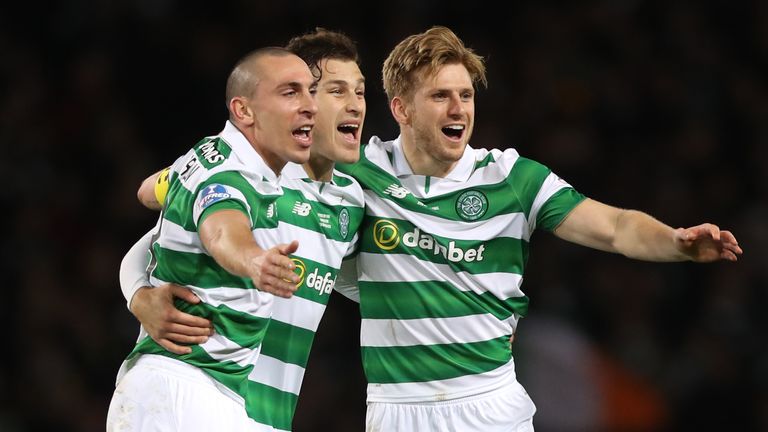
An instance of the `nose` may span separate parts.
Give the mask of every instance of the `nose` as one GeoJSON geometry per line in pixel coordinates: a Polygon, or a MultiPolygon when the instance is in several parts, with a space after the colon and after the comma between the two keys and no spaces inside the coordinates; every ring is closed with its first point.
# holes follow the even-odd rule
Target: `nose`
{"type": "Polygon", "coordinates": [[[448,114],[452,117],[461,117],[464,115],[465,111],[461,98],[459,94],[452,94],[449,101],[448,114]]]}
{"type": "Polygon", "coordinates": [[[308,90],[305,90],[302,94],[302,102],[300,106],[301,113],[305,114],[310,117],[312,117],[317,113],[318,109],[314,95],[308,90]]]}
{"type": "Polygon", "coordinates": [[[347,103],[346,110],[351,113],[357,114],[361,114],[365,108],[365,101],[364,97],[359,96],[352,91],[347,99],[347,103]]]}

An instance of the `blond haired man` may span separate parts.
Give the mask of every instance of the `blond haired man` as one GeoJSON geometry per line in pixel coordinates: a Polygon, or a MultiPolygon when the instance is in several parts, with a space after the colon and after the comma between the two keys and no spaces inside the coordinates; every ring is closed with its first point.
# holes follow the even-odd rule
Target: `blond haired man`
{"type": "Polygon", "coordinates": [[[358,281],[362,319],[361,338],[363,364],[368,381],[367,431],[531,431],[535,405],[517,381],[509,341],[529,303],[521,288],[531,235],[537,227],[578,244],[649,261],[695,261],[736,260],[741,251],[733,235],[711,224],[674,229],[641,212],[615,208],[586,198],[540,163],[521,157],[514,149],[496,150],[475,149],[468,145],[474,124],[476,83],[486,84],[484,61],[446,27],[434,27],[423,33],[407,37],[395,47],[383,65],[383,79],[392,114],[400,128],[400,137],[390,142],[374,137],[362,150],[360,162],[340,168],[357,179],[365,191],[366,213],[362,226],[356,272],[349,265],[343,273],[358,281]]]}

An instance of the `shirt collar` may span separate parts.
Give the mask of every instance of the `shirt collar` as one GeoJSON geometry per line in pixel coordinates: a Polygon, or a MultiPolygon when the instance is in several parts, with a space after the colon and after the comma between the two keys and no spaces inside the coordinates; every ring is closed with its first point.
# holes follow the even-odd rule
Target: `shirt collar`
{"type": "MultiPolygon", "coordinates": [[[[461,158],[456,165],[444,178],[450,180],[460,182],[467,181],[472,173],[474,168],[474,150],[468,145],[467,145],[461,158]]],[[[399,178],[406,176],[414,175],[414,174],[404,154],[402,147],[401,136],[393,141],[393,156],[392,163],[395,174],[399,178]]]]}
{"type": "Polygon", "coordinates": [[[296,180],[309,179],[309,176],[302,165],[296,163],[288,162],[282,171],[282,175],[284,178],[296,180]]]}
{"type": "Polygon", "coordinates": [[[223,130],[219,136],[232,147],[232,151],[241,159],[248,169],[260,175],[270,182],[277,182],[278,177],[270,167],[266,163],[263,158],[255,149],[240,130],[233,124],[229,121],[227,121],[223,130]]]}

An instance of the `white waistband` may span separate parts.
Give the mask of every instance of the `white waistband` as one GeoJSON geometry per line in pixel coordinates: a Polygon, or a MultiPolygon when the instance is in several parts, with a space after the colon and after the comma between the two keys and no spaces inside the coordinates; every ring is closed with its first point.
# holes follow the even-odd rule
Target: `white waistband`
{"type": "Polygon", "coordinates": [[[177,377],[213,386],[218,388],[219,384],[209,375],[199,368],[178,360],[160,355],[150,354],[142,354],[137,358],[133,367],[141,366],[144,367],[156,367],[177,377]]]}

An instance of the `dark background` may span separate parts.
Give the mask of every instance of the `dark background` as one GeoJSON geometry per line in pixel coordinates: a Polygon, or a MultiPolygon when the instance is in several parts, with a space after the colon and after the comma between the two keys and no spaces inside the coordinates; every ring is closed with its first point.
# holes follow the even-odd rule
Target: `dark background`
{"type": "MultiPolygon", "coordinates": [[[[487,60],[490,87],[478,93],[473,147],[516,148],[522,155],[541,161],[590,197],[618,206],[642,209],[675,227],[711,221],[734,231],[746,253],[740,262],[705,265],[643,263],[571,245],[544,233],[536,235],[523,290],[532,298],[530,316],[522,321],[515,346],[519,377],[540,409],[534,421],[539,431],[684,430],[768,430],[768,312],[766,248],[768,205],[768,3],[759,1],[593,1],[584,3],[518,2],[499,3],[389,0],[364,6],[360,3],[239,1],[229,3],[169,0],[80,2],[20,2],[0,7],[0,176],[4,235],[2,255],[4,354],[0,358],[0,431],[102,431],[116,371],[137,335],[137,324],[125,307],[117,281],[119,260],[132,243],[154,223],[155,215],[139,206],[134,193],[143,177],[170,163],[203,136],[219,132],[226,118],[224,83],[235,60],[255,47],[284,44],[291,37],[319,26],[344,31],[359,42],[367,85],[368,114],[363,138],[376,134],[391,140],[397,132],[380,85],[380,64],[397,41],[438,24],[447,25],[487,60]]],[[[359,359],[356,305],[336,295],[323,321],[310,362],[295,423],[295,431],[363,431],[365,388],[359,359]]]]}

